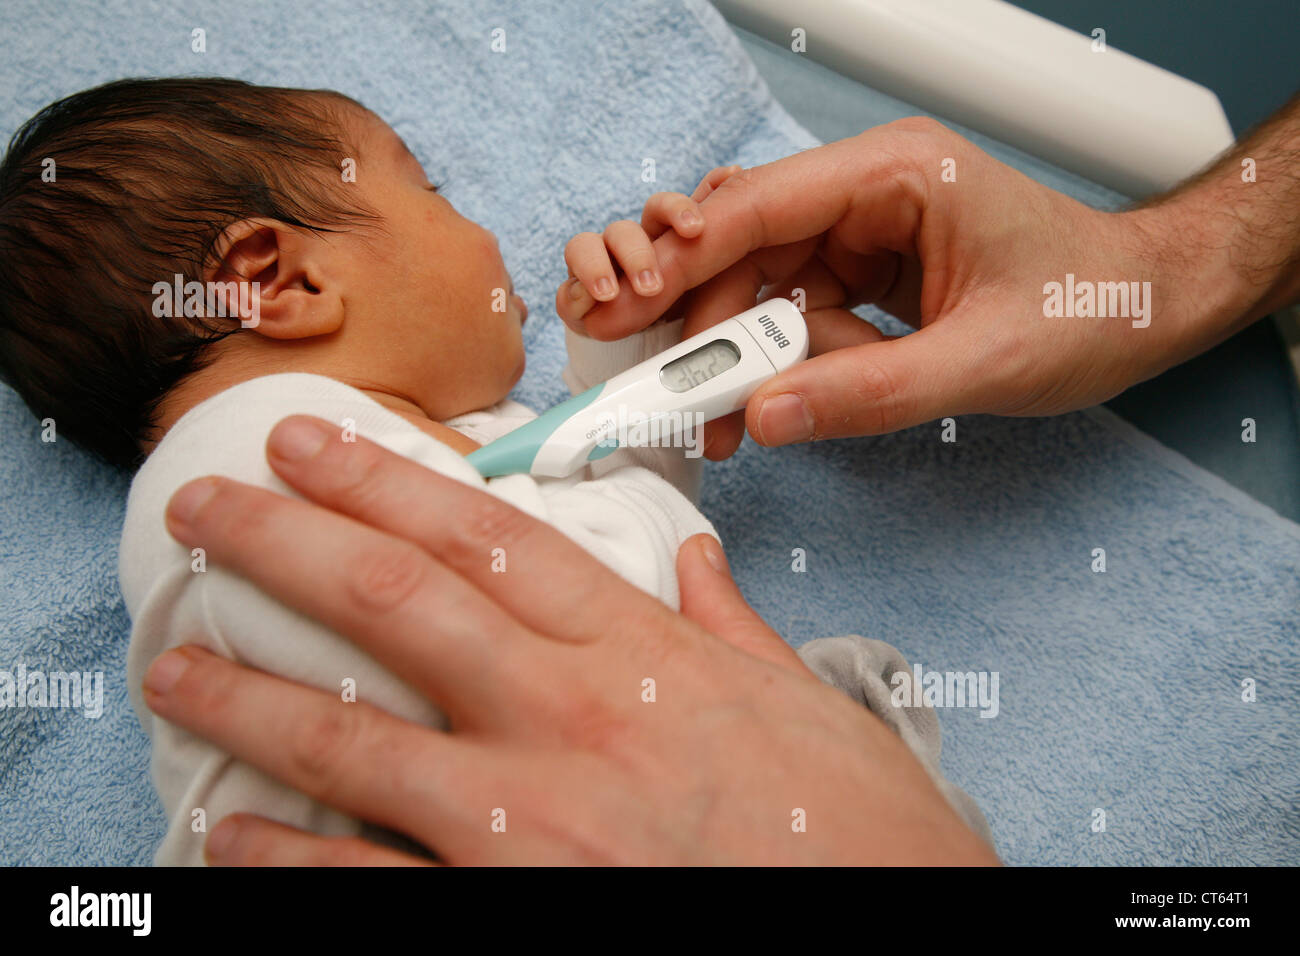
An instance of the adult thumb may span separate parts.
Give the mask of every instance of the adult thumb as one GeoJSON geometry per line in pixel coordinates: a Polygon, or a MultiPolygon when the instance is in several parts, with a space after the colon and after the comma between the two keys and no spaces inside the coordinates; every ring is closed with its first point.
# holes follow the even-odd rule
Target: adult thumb
{"type": "Polygon", "coordinates": [[[947,415],[961,414],[973,410],[977,395],[986,388],[976,368],[979,350],[969,348],[969,339],[932,325],[903,337],[836,349],[806,360],[764,384],[748,402],[746,428],[759,444],[773,446],[816,439],[882,434],[906,428],[947,415]]]}
{"type": "Polygon", "coordinates": [[[677,564],[682,614],[724,641],[756,657],[802,674],[812,674],[792,648],[748,605],[731,576],[728,564],[720,544],[712,535],[702,533],[693,536],[683,543],[678,553],[677,564]]]}

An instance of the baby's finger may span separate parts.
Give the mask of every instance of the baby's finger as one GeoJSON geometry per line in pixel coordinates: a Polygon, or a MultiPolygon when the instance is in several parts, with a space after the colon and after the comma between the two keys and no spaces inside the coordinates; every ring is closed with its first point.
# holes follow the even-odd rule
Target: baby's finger
{"type": "Polygon", "coordinates": [[[655,239],[669,229],[684,237],[689,238],[699,234],[704,224],[703,215],[697,203],[692,199],[680,193],[666,191],[653,194],[644,206],[641,221],[641,227],[650,239],[655,239]]]}
{"type": "Polygon", "coordinates": [[[594,305],[596,301],[576,276],[570,276],[557,289],[555,304],[557,314],[566,325],[583,335],[588,335],[583,318],[594,305]]]}
{"type": "Polygon", "coordinates": [[[604,242],[631,282],[634,290],[641,296],[652,296],[663,290],[663,281],[658,265],[657,257],[650,239],[638,224],[629,220],[620,220],[611,224],[605,231],[604,242]]]}
{"type": "Polygon", "coordinates": [[[590,295],[600,301],[609,301],[617,296],[618,283],[603,237],[592,232],[583,232],[571,239],[565,248],[565,260],[571,273],[579,279],[590,295]]]}
{"type": "Polygon", "coordinates": [[[724,167],[718,167],[710,171],[702,180],[690,198],[697,202],[701,202],[715,189],[733,175],[743,168],[739,165],[731,165],[724,167]]]}

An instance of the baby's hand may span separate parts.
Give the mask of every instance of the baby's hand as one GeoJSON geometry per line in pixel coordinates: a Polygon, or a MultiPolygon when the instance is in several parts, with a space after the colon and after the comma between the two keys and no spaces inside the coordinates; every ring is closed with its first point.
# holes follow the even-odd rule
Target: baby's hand
{"type": "Polygon", "coordinates": [[[602,234],[583,232],[571,239],[565,247],[565,257],[570,277],[556,291],[556,310],[560,318],[576,331],[585,332],[581,319],[596,303],[614,300],[620,292],[619,274],[627,276],[633,292],[647,297],[659,294],[664,285],[653,243],[654,239],[671,229],[684,238],[694,238],[703,231],[704,219],[699,203],[741,166],[718,167],[706,175],[691,197],[673,192],[658,192],[645,203],[640,226],[628,219],[613,222],[602,234]]]}

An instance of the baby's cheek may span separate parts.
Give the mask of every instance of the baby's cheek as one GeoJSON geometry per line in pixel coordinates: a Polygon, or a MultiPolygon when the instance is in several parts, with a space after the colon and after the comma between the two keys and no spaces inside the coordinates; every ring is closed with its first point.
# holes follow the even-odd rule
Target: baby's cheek
{"type": "Polygon", "coordinates": [[[522,376],[525,368],[526,356],[522,334],[515,316],[512,311],[506,317],[507,325],[499,347],[496,351],[499,369],[507,378],[506,391],[512,388],[522,376]],[[514,328],[509,327],[511,322],[515,323],[514,328]]]}
{"type": "Polygon", "coordinates": [[[517,359],[514,370],[510,376],[506,391],[507,392],[515,386],[523,376],[526,366],[526,356],[524,348],[520,347],[517,354],[517,359]]]}

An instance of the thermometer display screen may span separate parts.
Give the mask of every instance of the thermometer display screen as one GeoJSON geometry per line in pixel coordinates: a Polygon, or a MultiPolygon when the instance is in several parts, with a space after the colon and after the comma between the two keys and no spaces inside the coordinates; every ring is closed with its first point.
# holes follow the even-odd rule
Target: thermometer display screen
{"type": "Polygon", "coordinates": [[[723,372],[739,364],[740,351],[731,341],[719,339],[705,345],[671,362],[662,368],[659,374],[661,383],[672,392],[685,392],[714,378],[723,372]]]}

